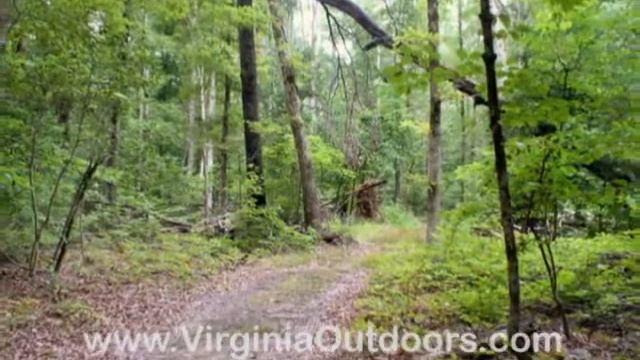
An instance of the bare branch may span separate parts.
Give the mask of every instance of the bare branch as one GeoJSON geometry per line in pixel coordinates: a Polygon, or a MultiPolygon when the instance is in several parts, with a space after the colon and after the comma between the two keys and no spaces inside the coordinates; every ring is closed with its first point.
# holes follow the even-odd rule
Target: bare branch
{"type": "MultiPolygon", "coordinates": [[[[356,4],[349,0],[318,0],[321,4],[332,7],[344,13],[353,19],[366,31],[374,38],[373,42],[377,45],[381,45],[387,48],[392,49],[394,46],[394,41],[391,35],[389,34],[374,21],[356,4]]],[[[375,47],[374,45],[369,48],[375,47]]]]}

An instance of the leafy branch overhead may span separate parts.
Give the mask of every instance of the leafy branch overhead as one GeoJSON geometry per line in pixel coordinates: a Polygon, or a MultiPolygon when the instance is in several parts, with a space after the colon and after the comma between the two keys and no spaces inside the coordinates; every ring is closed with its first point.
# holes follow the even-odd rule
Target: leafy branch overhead
{"type": "MultiPolygon", "coordinates": [[[[316,0],[320,3],[325,6],[325,10],[329,11],[326,6],[334,8],[350,17],[364,29],[374,39],[364,46],[364,50],[370,50],[378,46],[382,46],[388,49],[394,50],[403,46],[403,43],[397,43],[392,36],[374,21],[364,10],[351,0],[316,0]]],[[[461,76],[454,70],[442,65],[438,66],[445,71],[448,79],[456,89],[466,95],[471,97],[476,105],[487,105],[487,101],[478,91],[475,83],[461,76]]],[[[416,57],[413,60],[415,64],[421,67],[426,67],[426,65],[421,63],[416,57]]]]}

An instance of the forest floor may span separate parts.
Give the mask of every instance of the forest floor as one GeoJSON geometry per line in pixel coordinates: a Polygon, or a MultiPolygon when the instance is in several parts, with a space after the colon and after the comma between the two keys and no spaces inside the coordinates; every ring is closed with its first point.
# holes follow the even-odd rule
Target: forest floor
{"type": "MultiPolygon", "coordinates": [[[[205,359],[229,359],[228,343],[219,354],[203,348],[196,351],[188,351],[184,340],[180,336],[183,327],[193,336],[199,327],[207,333],[261,333],[304,332],[313,334],[320,327],[326,325],[348,325],[354,313],[353,303],[366,288],[367,272],[361,261],[378,250],[375,242],[359,240],[356,244],[344,246],[321,245],[312,251],[271,256],[248,263],[201,280],[192,286],[177,286],[175,279],[164,279],[160,273],[149,281],[111,281],[107,275],[63,272],[58,280],[53,282],[48,274],[44,273],[29,279],[25,270],[12,266],[0,268],[0,311],[3,315],[0,328],[0,359],[205,359]],[[135,332],[173,334],[167,351],[122,353],[112,351],[96,356],[88,353],[84,335],[125,329],[135,332]]],[[[261,352],[249,354],[251,359],[325,359],[324,354],[303,353],[261,352]]]]}
{"type": "MultiPolygon", "coordinates": [[[[475,274],[494,274],[504,267],[500,262],[490,263],[488,259],[498,258],[501,250],[500,242],[487,239],[465,240],[464,252],[456,255],[453,248],[424,248],[419,240],[424,228],[387,225],[358,224],[348,229],[357,241],[347,246],[320,245],[309,251],[255,258],[241,265],[204,276],[182,279],[166,272],[157,272],[146,256],[143,263],[154,270],[143,277],[122,278],[95,267],[96,263],[80,267],[68,266],[56,280],[45,270],[30,279],[25,270],[14,265],[0,267],[0,360],[50,359],[165,360],[208,359],[212,360],[233,359],[228,337],[223,342],[222,350],[206,348],[208,336],[234,333],[265,334],[313,334],[322,327],[329,325],[350,329],[358,328],[365,312],[369,321],[384,325],[385,318],[394,324],[401,318],[423,328],[416,316],[426,312],[432,321],[449,319],[421,292],[423,288],[432,296],[444,296],[445,302],[477,299],[472,291],[458,298],[438,287],[456,285],[433,266],[466,279],[465,271],[475,274]],[[165,351],[127,351],[118,353],[112,345],[107,353],[90,353],[83,334],[100,334],[104,337],[117,330],[128,330],[135,334],[160,334],[161,341],[166,338],[165,351]],[[201,330],[199,349],[190,349],[184,334],[193,341],[201,330]],[[447,263],[441,262],[442,250],[451,260],[447,263]],[[437,258],[430,266],[429,253],[437,258]],[[402,287],[405,281],[417,286],[402,287]]],[[[611,321],[601,317],[587,317],[597,325],[585,325],[577,317],[581,312],[575,311],[572,321],[584,325],[586,329],[576,329],[576,340],[569,346],[582,352],[631,354],[638,343],[637,311],[612,310],[613,315],[623,332],[601,329],[611,321]]],[[[361,353],[352,355],[336,353],[264,351],[260,350],[247,354],[247,359],[309,360],[390,359],[361,353]]],[[[625,278],[634,283],[637,258],[628,258],[618,265],[606,265],[599,250],[594,256],[601,261],[597,266],[587,262],[579,265],[601,269],[610,283],[612,271],[620,275],[617,283],[627,289],[625,278]]],[[[477,295],[478,301],[461,308],[471,315],[505,307],[500,301],[492,303],[490,293],[499,290],[492,289],[477,295]]],[[[113,273],[118,268],[128,272],[126,263],[107,257],[113,273]]],[[[618,308],[638,309],[631,298],[623,297],[618,308]]],[[[533,270],[530,259],[536,254],[523,254],[523,263],[533,270]]],[[[616,358],[602,355],[583,359],[616,358]]],[[[502,283],[493,279],[484,285],[502,283]]],[[[393,359],[413,359],[399,355],[393,359]]]]}
{"type": "MultiPolygon", "coordinates": [[[[282,334],[286,332],[293,334],[306,333],[313,334],[322,327],[329,325],[341,326],[348,325],[353,315],[353,303],[366,287],[367,272],[361,267],[360,260],[376,249],[367,243],[341,247],[322,246],[312,253],[276,256],[260,261],[256,264],[240,268],[224,275],[225,291],[204,293],[189,304],[179,323],[180,330],[184,326],[192,332],[199,328],[206,328],[212,334],[232,333],[282,334]]],[[[225,341],[222,352],[218,353],[203,349],[194,352],[188,350],[182,338],[178,338],[175,345],[169,345],[170,352],[145,354],[139,358],[152,359],[230,359],[233,352],[225,341]]],[[[271,351],[250,352],[248,359],[333,359],[330,355],[315,353],[300,354],[294,351],[274,351],[275,343],[270,343],[271,351]]],[[[261,342],[260,350],[266,345],[261,342]]]]}

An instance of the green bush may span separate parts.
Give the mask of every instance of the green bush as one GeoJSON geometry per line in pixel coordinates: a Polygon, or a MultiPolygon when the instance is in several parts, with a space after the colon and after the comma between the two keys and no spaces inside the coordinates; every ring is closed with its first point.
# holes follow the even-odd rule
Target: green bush
{"type": "Polygon", "coordinates": [[[196,234],[160,234],[154,241],[145,241],[133,238],[121,238],[117,243],[107,239],[93,244],[88,249],[87,257],[90,264],[86,264],[78,270],[90,273],[102,272],[113,274],[116,279],[124,281],[152,279],[158,276],[163,276],[189,282],[200,276],[208,276],[224,268],[232,266],[241,261],[244,255],[235,245],[233,241],[225,238],[209,238],[196,234]]]}
{"type": "Polygon", "coordinates": [[[383,216],[386,223],[400,227],[415,227],[419,225],[419,221],[414,214],[409,211],[401,206],[394,204],[384,206],[382,210],[383,216]]]}
{"type": "Polygon", "coordinates": [[[291,250],[302,250],[310,248],[314,244],[315,234],[304,234],[287,225],[278,215],[274,209],[270,208],[257,208],[248,206],[239,210],[235,215],[234,223],[235,229],[235,242],[240,250],[246,253],[258,251],[266,251],[274,253],[278,253],[291,250]]]}
{"type": "MultiPolygon", "coordinates": [[[[433,245],[425,245],[417,231],[415,236],[408,236],[393,243],[385,253],[372,256],[365,263],[374,270],[372,284],[366,296],[359,302],[362,318],[360,322],[369,321],[383,328],[401,325],[413,331],[420,332],[430,328],[455,324],[483,328],[505,323],[508,310],[506,267],[502,240],[495,238],[484,238],[471,235],[467,232],[458,234],[455,240],[447,239],[433,245]]],[[[575,317],[612,316],[638,301],[632,290],[640,287],[640,259],[637,242],[633,237],[622,235],[604,235],[594,239],[560,238],[554,244],[555,259],[559,267],[559,291],[567,309],[571,309],[575,317]]],[[[552,309],[554,304],[550,295],[548,279],[537,246],[531,244],[521,251],[520,262],[523,304],[525,311],[542,307],[552,309]]]]}

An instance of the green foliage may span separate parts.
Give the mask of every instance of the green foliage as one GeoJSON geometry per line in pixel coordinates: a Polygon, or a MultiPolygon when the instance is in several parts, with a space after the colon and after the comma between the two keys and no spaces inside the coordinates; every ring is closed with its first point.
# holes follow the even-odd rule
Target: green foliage
{"type": "Polygon", "coordinates": [[[180,280],[183,284],[191,282],[200,277],[211,275],[224,268],[233,266],[241,260],[243,255],[232,240],[221,238],[208,238],[200,235],[162,234],[152,241],[142,241],[125,233],[126,237],[119,239],[114,239],[109,242],[101,241],[90,248],[86,256],[85,263],[79,270],[87,273],[94,272],[107,271],[111,273],[115,279],[123,281],[141,280],[146,281],[155,281],[159,278],[164,277],[180,280]]]}
{"type": "MultiPolygon", "coordinates": [[[[3,315],[0,319],[0,323],[4,329],[14,329],[19,328],[36,319],[41,301],[35,298],[25,297],[15,300],[3,297],[0,300],[0,307],[3,311],[3,315]]],[[[2,341],[0,344],[5,345],[2,341]]]]}
{"type": "Polygon", "coordinates": [[[410,228],[418,226],[420,222],[413,213],[396,204],[397,205],[387,205],[383,207],[382,211],[384,222],[394,226],[406,228],[410,228]]]}
{"type": "Polygon", "coordinates": [[[247,206],[235,213],[234,226],[236,226],[234,235],[238,248],[245,252],[262,251],[277,253],[292,250],[300,250],[307,249],[314,244],[315,238],[315,234],[303,234],[288,225],[278,217],[277,212],[271,208],[258,208],[247,206]]]}
{"type": "MultiPolygon", "coordinates": [[[[501,90],[505,99],[504,120],[508,133],[509,172],[516,220],[522,222],[525,218],[550,219],[555,209],[575,223],[583,224],[577,229],[560,229],[594,235],[600,231],[631,229],[637,226],[639,220],[633,210],[639,196],[637,155],[640,136],[634,115],[633,102],[629,96],[634,86],[633,73],[638,67],[637,58],[631,57],[628,32],[638,26],[627,18],[633,6],[627,1],[606,2],[590,1],[548,1],[532,4],[532,16],[505,23],[509,43],[513,45],[504,68],[505,83],[501,90]]],[[[465,199],[475,204],[486,203],[477,213],[488,217],[496,210],[492,155],[484,151],[474,162],[458,168],[456,178],[475,191],[465,199]]]]}
{"type": "MultiPolygon", "coordinates": [[[[363,318],[383,328],[388,328],[398,324],[412,331],[419,331],[458,324],[483,328],[505,323],[508,308],[503,245],[499,239],[476,237],[463,232],[454,240],[447,240],[432,246],[426,246],[420,239],[420,233],[412,232],[388,244],[386,253],[372,257],[366,262],[375,272],[374,280],[367,295],[359,304],[363,318]]],[[[592,239],[578,239],[560,238],[554,244],[556,260],[562,267],[559,278],[560,297],[564,300],[567,307],[576,309],[576,317],[582,321],[591,317],[610,317],[638,300],[633,290],[638,287],[640,250],[635,239],[626,235],[605,235],[592,239]]],[[[522,277],[523,302],[525,308],[542,306],[553,308],[553,303],[548,294],[548,281],[537,248],[531,245],[520,253],[522,277]]]]}

